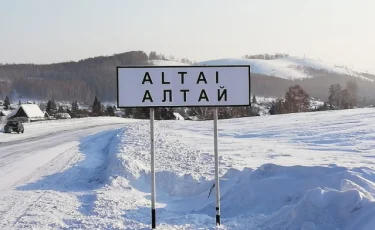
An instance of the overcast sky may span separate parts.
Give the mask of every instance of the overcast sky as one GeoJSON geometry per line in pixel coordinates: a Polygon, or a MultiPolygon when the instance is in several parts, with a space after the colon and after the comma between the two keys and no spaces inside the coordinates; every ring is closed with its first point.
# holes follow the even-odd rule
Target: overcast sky
{"type": "Polygon", "coordinates": [[[239,58],[246,54],[269,53],[288,53],[293,56],[303,56],[320,59],[338,64],[343,64],[349,67],[375,70],[375,0],[201,0],[190,0],[186,1],[166,0],[150,1],[142,0],[113,0],[109,1],[89,0],[65,0],[61,1],[41,0],[0,0],[0,63],[49,63],[82,59],[95,56],[126,52],[132,50],[155,51],[180,58],[184,57],[197,61],[222,58],[239,58]]]}

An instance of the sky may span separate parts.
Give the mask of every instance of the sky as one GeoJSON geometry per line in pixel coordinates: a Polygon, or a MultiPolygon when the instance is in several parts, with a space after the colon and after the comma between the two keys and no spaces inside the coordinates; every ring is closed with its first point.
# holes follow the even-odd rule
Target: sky
{"type": "Polygon", "coordinates": [[[153,51],[181,58],[185,57],[194,61],[202,61],[223,58],[240,58],[247,54],[270,53],[287,53],[293,56],[313,58],[362,70],[375,71],[375,1],[371,0],[216,0],[191,0],[187,1],[165,0],[152,1],[142,0],[113,0],[109,1],[89,0],[66,0],[62,1],[40,0],[0,0],[0,63],[53,63],[67,61],[75,61],[96,56],[105,56],[135,50],[141,50],[147,53],[153,51]]]}

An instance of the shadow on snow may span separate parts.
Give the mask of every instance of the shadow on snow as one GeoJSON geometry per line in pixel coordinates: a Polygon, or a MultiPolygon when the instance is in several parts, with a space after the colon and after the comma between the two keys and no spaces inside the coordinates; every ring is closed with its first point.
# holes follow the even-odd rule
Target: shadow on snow
{"type": "MultiPolygon", "coordinates": [[[[76,151],[81,153],[81,159],[76,162],[68,163],[67,169],[63,169],[63,171],[43,177],[37,181],[17,187],[17,190],[26,191],[48,190],[65,193],[77,193],[77,196],[81,204],[79,211],[83,214],[88,216],[93,214],[93,210],[98,196],[92,191],[105,185],[106,179],[105,177],[109,159],[108,158],[109,147],[113,138],[117,134],[117,130],[111,130],[94,134],[80,139],[80,143],[76,151]]],[[[72,159],[78,154],[77,152],[72,159]]]]}

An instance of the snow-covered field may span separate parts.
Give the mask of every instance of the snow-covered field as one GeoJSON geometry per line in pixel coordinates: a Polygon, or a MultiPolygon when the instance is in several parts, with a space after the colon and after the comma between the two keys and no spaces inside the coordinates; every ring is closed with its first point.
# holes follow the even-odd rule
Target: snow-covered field
{"type": "MultiPolygon", "coordinates": [[[[375,109],[356,109],[352,110],[292,114],[223,120],[219,120],[219,139],[222,229],[375,229],[375,109]]],[[[28,126],[24,135],[0,135],[0,229],[150,229],[151,218],[150,199],[150,185],[149,122],[116,118],[104,118],[100,121],[91,118],[82,123],[73,123],[83,120],[34,124],[28,126]],[[99,123],[103,126],[94,126],[99,123]]],[[[213,131],[212,121],[156,121],[157,229],[215,229],[215,190],[209,195],[214,180],[213,131]]]]}

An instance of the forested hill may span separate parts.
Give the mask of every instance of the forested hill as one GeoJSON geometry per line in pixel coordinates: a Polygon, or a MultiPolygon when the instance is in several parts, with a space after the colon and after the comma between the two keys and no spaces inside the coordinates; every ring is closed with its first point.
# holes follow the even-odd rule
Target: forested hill
{"type": "Polygon", "coordinates": [[[116,96],[116,66],[135,65],[148,65],[148,55],[142,51],[132,51],[111,56],[103,56],[81,60],[77,62],[68,62],[44,65],[28,64],[12,64],[0,65],[0,98],[16,93],[29,98],[64,100],[76,100],[90,102],[95,96],[99,96],[102,101],[111,100],[115,100],[116,96]]]}
{"type": "MultiPolygon", "coordinates": [[[[68,62],[44,65],[28,64],[0,64],[0,100],[9,95],[13,100],[24,99],[59,100],[78,101],[91,104],[96,95],[102,101],[116,101],[116,66],[137,65],[161,65],[194,64],[189,60],[185,58],[177,60],[173,57],[166,57],[153,51],[148,54],[142,51],[131,51],[110,56],[103,56],[85,59],[77,62],[68,62]]],[[[251,82],[251,93],[258,96],[271,97],[283,97],[287,89],[292,86],[298,84],[311,96],[323,100],[328,100],[329,87],[333,84],[340,84],[344,88],[348,81],[356,80],[358,87],[358,98],[375,99],[375,76],[370,74],[361,74],[360,78],[344,72],[329,71],[324,63],[307,61],[298,59],[262,60],[253,60],[251,55],[248,59],[230,60],[223,63],[223,60],[210,61],[209,63],[214,65],[219,64],[242,64],[246,63],[252,65],[251,82]],[[284,62],[293,60],[301,65],[293,68],[284,62]],[[297,77],[289,79],[285,77],[298,72],[297,77]],[[302,77],[306,75],[314,76],[310,78],[302,77]],[[318,64],[318,68],[311,68],[318,64]]],[[[203,63],[193,63],[199,65],[203,63]]]]}

